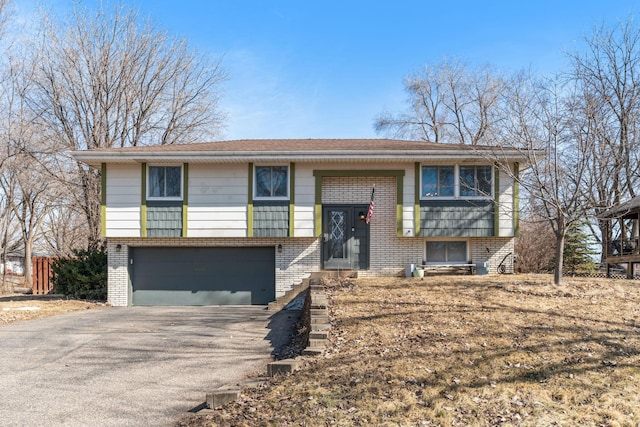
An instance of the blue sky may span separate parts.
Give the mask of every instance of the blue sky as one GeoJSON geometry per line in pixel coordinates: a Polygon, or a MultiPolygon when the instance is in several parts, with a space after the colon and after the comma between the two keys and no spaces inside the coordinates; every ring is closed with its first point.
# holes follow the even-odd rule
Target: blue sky
{"type": "MultiPolygon", "coordinates": [[[[185,38],[195,47],[214,56],[223,55],[222,64],[229,76],[222,104],[230,117],[224,139],[257,138],[342,138],[377,137],[373,129],[374,117],[384,110],[396,112],[404,108],[405,95],[402,83],[403,77],[427,64],[434,64],[446,57],[460,58],[472,64],[489,64],[508,73],[526,67],[542,73],[556,73],[567,67],[565,52],[580,49],[582,38],[599,24],[613,25],[639,13],[639,0],[596,0],[456,1],[333,1],[157,0],[130,0],[125,1],[174,35],[185,38]]],[[[40,2],[56,13],[64,13],[73,5],[73,0],[50,0],[40,2]]],[[[19,14],[24,17],[35,10],[36,0],[14,0],[19,14]]],[[[97,4],[100,0],[84,0],[87,7],[97,4]]]]}

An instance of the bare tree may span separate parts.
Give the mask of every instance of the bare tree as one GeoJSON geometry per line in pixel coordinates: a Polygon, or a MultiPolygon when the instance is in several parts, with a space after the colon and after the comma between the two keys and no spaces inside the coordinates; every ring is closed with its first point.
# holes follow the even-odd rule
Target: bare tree
{"type": "Polygon", "coordinates": [[[503,126],[503,141],[508,141],[510,145],[520,150],[530,167],[520,176],[510,169],[506,170],[519,181],[521,187],[529,196],[530,204],[529,208],[548,224],[555,238],[554,271],[554,284],[561,284],[562,278],[564,244],[567,232],[574,223],[583,221],[591,206],[588,199],[581,190],[584,180],[588,173],[593,154],[587,145],[591,141],[585,138],[577,121],[573,119],[570,100],[574,98],[569,87],[559,85],[559,81],[550,79],[540,80],[528,74],[521,74],[511,83],[506,105],[503,126]]]}
{"type": "MultiPolygon", "coordinates": [[[[573,65],[568,76],[578,85],[581,95],[573,107],[575,116],[579,116],[585,132],[593,142],[585,146],[593,152],[589,176],[585,182],[584,189],[589,195],[593,208],[593,213],[596,217],[610,207],[636,195],[640,188],[640,29],[630,19],[613,27],[602,26],[594,29],[593,33],[586,39],[586,50],[569,55],[573,65]]],[[[607,233],[607,228],[601,220],[598,231],[593,233],[599,239],[607,233]]],[[[612,236],[607,236],[610,242],[612,236]]]]}
{"type": "MultiPolygon", "coordinates": [[[[17,228],[11,207],[11,202],[13,199],[13,184],[7,189],[0,187],[0,265],[2,266],[1,277],[2,277],[0,289],[0,293],[8,291],[6,276],[8,274],[7,263],[9,254],[17,251],[20,246],[19,239],[16,233],[17,228]]],[[[6,170],[2,168],[0,174],[6,170]]]]}
{"type": "Polygon", "coordinates": [[[32,267],[31,263],[34,243],[39,234],[41,226],[46,214],[51,208],[53,198],[51,194],[52,187],[52,181],[43,175],[36,162],[28,155],[22,155],[13,158],[14,165],[9,169],[9,173],[0,177],[0,185],[6,193],[9,190],[9,186],[14,185],[14,196],[9,202],[9,206],[18,223],[25,257],[25,267],[24,272],[26,285],[31,286],[32,267]]]}
{"type": "Polygon", "coordinates": [[[0,187],[3,193],[8,196],[5,203],[19,231],[21,246],[24,251],[25,281],[27,285],[31,285],[31,262],[34,243],[39,236],[41,224],[55,197],[52,193],[54,186],[52,180],[47,172],[48,157],[38,156],[44,141],[30,109],[27,106],[27,95],[31,87],[33,75],[33,62],[23,61],[18,48],[9,54],[7,72],[1,86],[0,101],[3,107],[0,123],[5,155],[0,173],[0,187]]]}
{"type": "Polygon", "coordinates": [[[100,243],[99,199],[100,185],[99,172],[87,168],[63,155],[68,150],[74,150],[160,144],[175,144],[213,138],[219,134],[225,118],[218,105],[221,84],[226,77],[218,61],[207,58],[188,46],[184,40],[174,39],[148,22],[140,26],[138,14],[122,6],[108,10],[101,8],[95,12],[77,7],[70,19],[55,21],[44,16],[40,43],[35,49],[38,65],[31,105],[51,143],[50,151],[59,154],[59,169],[63,171],[69,194],[78,195],[75,204],[83,210],[89,230],[89,243],[94,246],[100,243]]]}
{"type": "Polygon", "coordinates": [[[377,132],[390,134],[395,137],[408,138],[435,142],[462,143],[474,145],[491,143],[495,142],[499,120],[501,97],[505,89],[504,79],[488,66],[475,69],[459,61],[444,61],[434,66],[426,66],[421,73],[415,73],[405,78],[405,89],[408,95],[409,110],[396,115],[385,111],[376,118],[374,126],[377,132]]]}
{"type": "Polygon", "coordinates": [[[64,193],[58,196],[51,210],[47,213],[42,226],[42,235],[38,242],[46,251],[54,256],[61,257],[69,257],[73,255],[73,250],[79,248],[88,246],[87,236],[86,231],[87,229],[85,216],[71,205],[73,199],[64,193]]]}

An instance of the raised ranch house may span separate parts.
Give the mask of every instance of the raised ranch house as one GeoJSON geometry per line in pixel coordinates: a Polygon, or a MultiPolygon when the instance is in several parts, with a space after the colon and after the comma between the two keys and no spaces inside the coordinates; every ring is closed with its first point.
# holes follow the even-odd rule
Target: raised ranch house
{"type": "Polygon", "coordinates": [[[383,139],[294,139],[290,140],[242,140],[180,145],[154,146],[78,151],[73,153],[76,159],[102,171],[102,230],[108,245],[108,300],[114,306],[159,305],[268,304],[312,272],[326,270],[356,270],[360,276],[404,274],[407,264],[446,265],[488,263],[490,274],[498,268],[513,272],[514,237],[518,231],[518,188],[512,173],[506,173],[505,165],[516,174],[523,159],[516,150],[383,139]],[[366,220],[374,186],[375,203],[370,224],[366,220]]]}

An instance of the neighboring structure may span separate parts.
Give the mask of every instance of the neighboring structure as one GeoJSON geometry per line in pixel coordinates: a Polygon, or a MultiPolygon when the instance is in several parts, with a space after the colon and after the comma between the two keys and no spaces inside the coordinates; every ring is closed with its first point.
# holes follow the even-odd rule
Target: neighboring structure
{"type": "MultiPolygon", "coordinates": [[[[496,164],[506,165],[517,174],[522,157],[516,150],[498,150],[488,147],[380,139],[299,139],[291,140],[243,140],[196,144],[138,147],[73,152],[76,159],[102,170],[102,228],[108,243],[108,301],[113,305],[160,305],[267,304],[316,270],[357,270],[361,276],[402,274],[407,264],[459,264],[488,262],[491,273],[513,248],[518,228],[518,186],[510,174],[496,164]],[[370,225],[364,220],[368,211],[374,186],[375,205],[370,225]]],[[[508,263],[506,270],[511,273],[514,267],[508,263]]]]}
{"type": "MultiPolygon", "coordinates": [[[[11,253],[6,255],[6,274],[9,275],[24,276],[24,255],[22,254],[11,253]]],[[[5,274],[5,265],[0,256],[0,274],[5,274]]]]}
{"type": "Polygon", "coordinates": [[[611,267],[619,264],[626,265],[626,273],[629,278],[640,274],[638,267],[640,264],[640,247],[639,243],[640,231],[640,195],[617,206],[613,207],[601,215],[600,218],[606,220],[609,232],[605,233],[605,243],[602,247],[606,248],[605,259],[605,263],[607,267],[607,275],[610,275],[611,267]],[[612,241],[606,241],[606,235],[613,235],[612,241]]]}

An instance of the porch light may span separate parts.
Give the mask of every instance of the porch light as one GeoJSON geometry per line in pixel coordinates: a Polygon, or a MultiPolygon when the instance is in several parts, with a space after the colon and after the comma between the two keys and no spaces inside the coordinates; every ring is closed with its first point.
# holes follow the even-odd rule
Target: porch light
{"type": "Polygon", "coordinates": [[[277,247],[277,251],[278,253],[282,253],[283,249],[283,248],[282,244],[278,244],[277,247]]]}
{"type": "Polygon", "coordinates": [[[367,220],[366,219],[366,214],[362,211],[360,211],[358,215],[360,220],[363,221],[367,220]]]}
{"type": "Polygon", "coordinates": [[[121,244],[117,244],[115,248],[116,252],[121,252],[122,249],[122,245],[121,244]]]}

